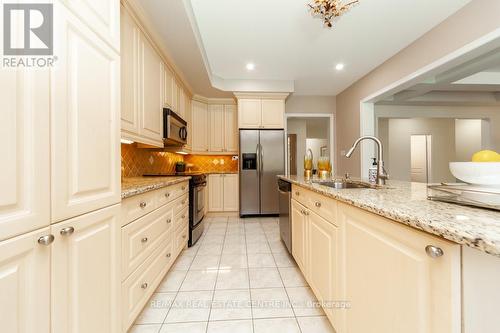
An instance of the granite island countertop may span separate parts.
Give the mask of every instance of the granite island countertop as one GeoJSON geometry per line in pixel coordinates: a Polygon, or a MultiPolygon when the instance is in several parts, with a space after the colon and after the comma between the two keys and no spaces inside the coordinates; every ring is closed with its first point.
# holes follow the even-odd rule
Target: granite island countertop
{"type": "Polygon", "coordinates": [[[121,184],[122,188],[121,193],[121,198],[124,199],[137,195],[158,189],[169,186],[174,185],[181,182],[189,180],[192,177],[186,176],[170,176],[166,177],[137,177],[123,178],[121,184]]]}
{"type": "Polygon", "coordinates": [[[427,200],[427,188],[426,184],[395,181],[388,181],[387,186],[380,189],[334,189],[306,180],[301,176],[277,176],[291,183],[365,210],[451,241],[477,249],[492,255],[500,257],[500,212],[427,200]]]}

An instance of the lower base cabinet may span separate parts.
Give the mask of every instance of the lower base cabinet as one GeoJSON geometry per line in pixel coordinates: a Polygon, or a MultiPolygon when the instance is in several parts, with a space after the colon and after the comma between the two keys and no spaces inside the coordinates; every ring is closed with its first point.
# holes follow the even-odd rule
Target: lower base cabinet
{"type": "Polygon", "coordinates": [[[52,333],[81,333],[85,332],[102,333],[117,333],[121,331],[120,319],[120,260],[121,256],[120,237],[120,205],[114,205],[52,226],[52,233],[55,238],[52,248],[52,318],[52,333]]]}
{"type": "Polygon", "coordinates": [[[237,212],[239,209],[239,178],[238,174],[211,174],[208,178],[208,212],[237,212]]]}
{"type": "Polygon", "coordinates": [[[0,320],[2,332],[45,333],[50,332],[50,293],[51,289],[50,280],[50,247],[37,243],[41,237],[50,235],[49,227],[33,232],[0,242],[0,320]]]}

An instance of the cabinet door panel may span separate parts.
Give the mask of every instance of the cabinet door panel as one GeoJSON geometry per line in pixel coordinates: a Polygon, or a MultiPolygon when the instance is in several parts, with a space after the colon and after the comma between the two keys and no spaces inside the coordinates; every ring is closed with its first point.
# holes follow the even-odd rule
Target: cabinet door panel
{"type": "Polygon", "coordinates": [[[48,227],[43,229],[1,242],[0,243],[0,322],[2,327],[1,332],[44,333],[50,333],[50,247],[36,243],[39,237],[48,235],[50,231],[48,227]]]}
{"type": "Polygon", "coordinates": [[[121,11],[121,129],[139,136],[139,107],[137,83],[139,78],[138,74],[138,41],[140,33],[138,28],[128,12],[122,6],[121,11]]]}
{"type": "Polygon", "coordinates": [[[209,148],[210,152],[224,152],[224,132],[225,134],[224,125],[224,105],[208,105],[209,123],[209,138],[210,136],[209,148]]]}
{"type": "Polygon", "coordinates": [[[52,227],[55,238],[52,251],[52,285],[56,286],[52,293],[52,327],[54,333],[114,332],[120,332],[119,314],[120,286],[120,260],[121,256],[120,245],[120,206],[116,205],[57,224],[52,227]],[[65,235],[62,233],[69,228],[75,228],[73,233],[65,235]]]}
{"type": "MultiPolygon", "coordinates": [[[[308,281],[319,301],[328,302],[334,300],[339,300],[337,292],[339,286],[337,275],[337,249],[338,243],[337,228],[331,223],[313,212],[310,212],[308,226],[309,226],[308,235],[309,252],[308,257],[309,269],[307,273],[308,277],[308,281]]],[[[333,310],[330,308],[325,308],[325,312],[332,321],[333,319],[333,310]]]]}
{"type": "Polygon", "coordinates": [[[140,95],[142,96],[141,105],[141,127],[140,131],[142,136],[156,141],[159,147],[163,147],[163,126],[162,75],[163,77],[162,68],[163,65],[161,59],[151,44],[142,33],[139,42],[139,59],[141,76],[140,95]]]}
{"type": "Polygon", "coordinates": [[[238,132],[237,115],[237,111],[236,106],[232,105],[224,105],[224,128],[223,130],[225,134],[224,136],[225,142],[225,152],[231,152],[238,153],[238,132]]]}
{"type": "Polygon", "coordinates": [[[281,129],[284,128],[285,100],[262,100],[262,127],[267,128],[281,129]]]}
{"type": "Polygon", "coordinates": [[[239,99],[238,102],[238,110],[239,128],[260,128],[262,119],[261,120],[262,112],[262,101],[259,99],[239,99]]]}
{"type": "Polygon", "coordinates": [[[5,239],[49,225],[50,217],[50,196],[48,192],[50,175],[49,144],[50,135],[49,130],[49,77],[48,72],[40,70],[4,70],[0,76],[0,98],[3,107],[0,113],[0,139],[3,144],[0,147],[0,155],[3,159],[0,165],[0,240],[5,239]]]}
{"type": "Polygon", "coordinates": [[[163,64],[163,97],[163,102],[165,107],[173,108],[173,74],[169,67],[165,64],[163,64]]]}
{"type": "Polygon", "coordinates": [[[306,208],[300,204],[296,201],[292,200],[291,204],[292,234],[292,254],[299,267],[306,277],[308,276],[307,271],[307,225],[306,216],[302,213],[306,208]]]}
{"type": "Polygon", "coordinates": [[[343,272],[343,284],[346,292],[343,298],[351,302],[351,308],[345,312],[346,320],[346,329],[340,332],[405,332],[456,333],[460,332],[461,293],[460,280],[460,246],[412,229],[375,215],[347,205],[340,205],[339,218],[341,225],[341,252],[345,266],[338,269],[343,272]],[[439,246],[444,252],[444,256],[437,258],[430,258],[424,250],[429,245],[439,246]]]}
{"type": "Polygon", "coordinates": [[[51,94],[52,169],[51,177],[52,187],[52,221],[59,221],[120,202],[120,104],[119,100],[120,78],[120,56],[71,14],[59,6],[61,11],[55,14],[60,18],[55,29],[57,39],[65,41],[57,51],[58,57],[58,65],[52,69],[51,94]]]}
{"type": "Polygon", "coordinates": [[[239,210],[239,179],[238,174],[225,174],[223,178],[223,191],[224,211],[235,212],[239,210]]]}
{"type": "Polygon", "coordinates": [[[209,195],[208,202],[209,200],[209,212],[222,212],[224,209],[223,194],[224,188],[223,179],[222,175],[215,174],[217,175],[209,175],[208,189],[209,195]]]}
{"type": "Polygon", "coordinates": [[[193,136],[192,146],[193,152],[204,152],[208,151],[208,135],[207,131],[208,127],[207,123],[208,121],[208,107],[206,104],[195,101],[193,101],[192,106],[192,120],[193,128],[191,132],[193,136]]]}

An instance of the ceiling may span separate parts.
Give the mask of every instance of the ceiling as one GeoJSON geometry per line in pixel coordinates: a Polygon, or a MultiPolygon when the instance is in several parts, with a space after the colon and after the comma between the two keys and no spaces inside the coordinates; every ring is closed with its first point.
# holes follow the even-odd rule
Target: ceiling
{"type": "Polygon", "coordinates": [[[337,22],[333,29],[324,28],[320,20],[312,18],[307,9],[308,0],[167,0],[141,0],[141,4],[160,33],[175,62],[197,94],[212,97],[229,96],[224,91],[281,91],[294,92],[299,95],[336,95],[414,41],[468,3],[471,0],[363,0],[337,22]],[[255,71],[247,71],[246,64],[250,62],[255,63],[255,71]],[[335,65],[339,63],[345,63],[345,70],[335,71],[335,65]]]}

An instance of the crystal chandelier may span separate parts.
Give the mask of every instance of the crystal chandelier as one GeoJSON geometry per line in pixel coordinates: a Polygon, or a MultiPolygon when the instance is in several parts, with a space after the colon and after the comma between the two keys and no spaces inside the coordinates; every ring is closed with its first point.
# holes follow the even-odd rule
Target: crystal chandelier
{"type": "Polygon", "coordinates": [[[326,26],[330,28],[333,26],[333,22],[336,18],[341,16],[353,6],[359,2],[359,0],[355,0],[344,4],[342,0],[314,0],[308,4],[311,14],[315,17],[321,18],[326,26]]]}

